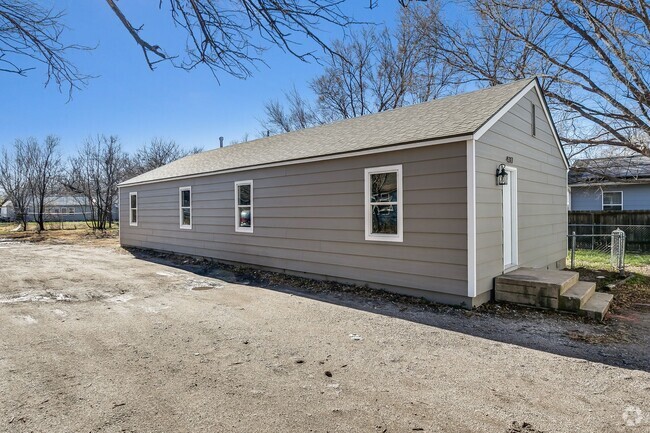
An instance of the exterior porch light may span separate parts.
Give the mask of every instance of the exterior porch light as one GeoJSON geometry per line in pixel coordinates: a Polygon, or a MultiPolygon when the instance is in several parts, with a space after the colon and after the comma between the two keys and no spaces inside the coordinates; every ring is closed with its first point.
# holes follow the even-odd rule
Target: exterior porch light
{"type": "Polygon", "coordinates": [[[496,171],[496,173],[497,185],[501,186],[509,184],[508,183],[508,174],[506,170],[505,171],[505,166],[504,164],[500,164],[496,171]]]}

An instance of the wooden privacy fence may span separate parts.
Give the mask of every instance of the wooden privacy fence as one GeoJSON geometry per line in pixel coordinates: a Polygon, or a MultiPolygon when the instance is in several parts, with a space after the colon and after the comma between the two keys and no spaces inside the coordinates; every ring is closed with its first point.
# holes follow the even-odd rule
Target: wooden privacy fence
{"type": "MultiPolygon", "coordinates": [[[[568,230],[569,234],[575,231],[576,235],[608,235],[618,228],[625,232],[626,244],[627,251],[632,252],[650,252],[650,211],[571,211],[568,215],[568,219],[569,225],[568,230]]],[[[582,243],[585,242],[597,243],[597,237],[593,237],[588,240],[583,241],[578,247],[582,249],[589,249],[590,245],[582,243]]],[[[597,245],[592,245],[592,249],[596,249],[597,245]]]]}

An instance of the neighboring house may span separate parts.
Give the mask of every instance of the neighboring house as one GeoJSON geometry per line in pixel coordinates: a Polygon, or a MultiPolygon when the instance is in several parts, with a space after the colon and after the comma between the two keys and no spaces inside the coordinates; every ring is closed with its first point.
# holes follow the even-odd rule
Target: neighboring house
{"type": "Polygon", "coordinates": [[[14,215],[13,206],[12,207],[11,201],[5,201],[0,208],[0,220],[5,221],[9,221],[14,219],[14,215]]]}
{"type": "Polygon", "coordinates": [[[215,258],[221,261],[243,263],[288,273],[359,284],[468,307],[490,300],[495,277],[520,266],[556,269],[565,267],[567,223],[566,196],[568,166],[537,80],[529,79],[434,101],[252,141],[189,156],[120,184],[121,219],[120,244],[215,258]],[[500,166],[509,178],[506,186],[498,186],[495,173],[500,166]]]}
{"type": "MultiPolygon", "coordinates": [[[[46,196],[44,210],[45,221],[51,222],[70,221],[70,222],[83,221],[86,219],[91,219],[91,209],[86,198],[78,196],[52,196],[47,198],[46,196]]],[[[11,201],[7,201],[1,208],[0,215],[4,219],[15,220],[15,212],[11,201]]],[[[34,221],[36,211],[32,205],[28,210],[28,221],[34,221]]],[[[119,211],[116,205],[113,210],[113,217],[116,222],[119,216],[119,211]]]]}
{"type": "Polygon", "coordinates": [[[628,156],[582,160],[577,160],[569,172],[570,210],[575,211],[613,211],[650,210],[650,158],[638,155],[628,156]]]}

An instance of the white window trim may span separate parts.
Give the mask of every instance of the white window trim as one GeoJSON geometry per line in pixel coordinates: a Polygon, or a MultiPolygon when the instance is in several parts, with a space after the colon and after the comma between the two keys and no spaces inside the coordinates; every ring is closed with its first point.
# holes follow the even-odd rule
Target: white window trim
{"type": "Polygon", "coordinates": [[[137,226],[138,224],[139,217],[137,192],[131,192],[129,195],[129,225],[132,226],[137,226]],[[136,198],[136,204],[135,208],[132,207],[132,197],[135,196],[136,198]],[[136,221],[134,222],[132,217],[132,213],[133,209],[135,209],[136,213],[136,221]]]}
{"type": "Polygon", "coordinates": [[[191,186],[186,187],[179,187],[179,224],[181,229],[188,229],[188,230],[192,229],[193,218],[192,205],[193,200],[191,186]],[[190,191],[190,207],[189,205],[190,213],[190,225],[183,225],[183,216],[182,195],[183,191],[190,191]]]}
{"type": "Polygon", "coordinates": [[[403,199],[402,176],[402,165],[393,165],[380,167],[366,168],[364,173],[365,201],[364,205],[365,209],[365,241],[403,242],[403,199]],[[386,234],[372,233],[372,208],[370,200],[372,195],[370,178],[372,174],[382,173],[397,172],[397,209],[398,213],[397,224],[397,234],[386,234]]]}
{"type": "MultiPolygon", "coordinates": [[[[602,190],[601,197],[601,210],[605,211],[606,210],[612,210],[610,209],[605,209],[604,197],[605,193],[620,193],[621,195],[621,202],[620,200],[621,211],[624,210],[624,195],[623,191],[619,190],[615,191],[611,190],[604,191],[606,190],[602,190]]],[[[607,206],[618,206],[618,204],[610,204],[607,206]]]]}
{"type": "Polygon", "coordinates": [[[247,180],[245,181],[238,181],[234,183],[235,193],[235,232],[254,233],[254,219],[253,200],[254,196],[253,187],[253,180],[247,180]],[[245,207],[250,207],[251,223],[251,227],[240,227],[239,224],[240,213],[239,210],[239,186],[244,185],[250,185],[250,206],[245,207]]]}

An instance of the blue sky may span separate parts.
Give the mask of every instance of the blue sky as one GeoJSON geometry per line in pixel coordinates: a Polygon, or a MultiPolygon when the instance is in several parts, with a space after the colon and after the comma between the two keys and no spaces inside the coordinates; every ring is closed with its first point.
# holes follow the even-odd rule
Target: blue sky
{"type": "MultiPolygon", "coordinates": [[[[99,134],[117,134],[126,151],[132,151],[154,137],[173,139],[184,147],[202,146],[206,149],[218,146],[218,136],[224,136],[226,144],[248,133],[254,138],[259,134],[265,100],[283,97],[283,92],[295,85],[299,91],[311,94],[306,84],[322,69],[316,62],[305,63],[277,49],[271,49],[262,56],[269,66],[260,65],[253,78],[241,80],[222,74],[219,85],[207,69],[202,68],[189,72],[174,68],[169,64],[162,64],[154,71],[149,70],[139,48],[103,1],[66,0],[49,3],[66,9],[67,41],[98,47],[91,51],[73,52],[68,56],[84,73],[95,76],[84,90],[74,92],[72,100],[68,101],[67,91],[59,92],[54,84],[44,88],[45,74],[43,69],[32,70],[26,78],[0,72],[0,146],[9,146],[16,138],[35,137],[41,139],[49,133],[61,137],[64,154],[71,155],[87,136],[99,134]]],[[[145,24],[143,38],[168,48],[180,37],[184,44],[184,35],[174,28],[164,1],[162,10],[157,9],[158,1],[139,0],[119,3],[134,25],[145,24]]],[[[348,0],[347,6],[357,19],[390,25],[394,23],[398,8],[396,0],[380,0],[378,8],[368,10],[368,0],[348,0]]],[[[323,38],[329,40],[342,36],[340,30],[330,28],[323,38]]]]}

